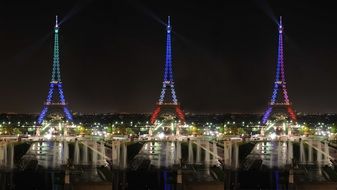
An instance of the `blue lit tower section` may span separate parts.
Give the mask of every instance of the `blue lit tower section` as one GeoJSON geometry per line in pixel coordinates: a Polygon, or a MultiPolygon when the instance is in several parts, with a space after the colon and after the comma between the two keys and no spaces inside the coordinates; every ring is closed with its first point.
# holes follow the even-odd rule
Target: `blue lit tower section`
{"type": "Polygon", "coordinates": [[[276,72],[276,76],[272,95],[271,100],[268,107],[263,116],[262,120],[262,124],[266,124],[268,119],[269,119],[274,109],[278,109],[280,108],[285,109],[288,113],[289,116],[292,121],[296,122],[296,115],[289,100],[286,84],[284,67],[283,50],[283,35],[284,29],[282,23],[282,17],[280,17],[280,19],[278,29],[279,33],[278,52],[278,56],[276,72]]]}
{"type": "Polygon", "coordinates": [[[150,120],[151,123],[154,124],[157,118],[160,114],[164,107],[169,107],[173,108],[180,121],[184,123],[185,119],[184,113],[179,104],[177,98],[174,86],[174,84],[172,66],[172,59],[171,38],[171,29],[170,17],[168,17],[168,21],[166,31],[167,35],[166,46],[166,54],[165,67],[163,79],[163,84],[159,100],[150,120]]]}
{"type": "Polygon", "coordinates": [[[57,108],[59,110],[61,109],[65,116],[68,121],[72,121],[72,115],[67,106],[64,95],[62,87],[60,68],[59,57],[59,31],[58,18],[56,15],[56,21],[54,29],[54,43],[53,62],[52,75],[51,79],[50,86],[47,98],[43,108],[38,118],[38,123],[40,126],[50,110],[51,109],[57,108]]]}
{"type": "MultiPolygon", "coordinates": [[[[158,104],[163,104],[164,102],[165,94],[167,89],[170,88],[171,90],[171,100],[167,101],[176,104],[178,103],[175,91],[173,77],[172,67],[172,63],[171,36],[171,32],[170,17],[168,17],[167,32],[166,54],[165,69],[164,73],[164,77],[162,89],[160,97],[158,102],[160,103],[158,104]]],[[[165,96],[168,97],[170,96],[165,96]]]]}

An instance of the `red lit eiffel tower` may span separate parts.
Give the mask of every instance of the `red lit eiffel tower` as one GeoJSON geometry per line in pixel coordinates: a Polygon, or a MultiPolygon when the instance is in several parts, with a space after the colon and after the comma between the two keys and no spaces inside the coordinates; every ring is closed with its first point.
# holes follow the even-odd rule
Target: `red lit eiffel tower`
{"type": "Polygon", "coordinates": [[[175,113],[181,124],[185,123],[185,115],[179,103],[178,102],[175,91],[173,77],[172,65],[171,46],[171,32],[170,17],[168,17],[167,32],[166,53],[166,62],[165,67],[163,84],[161,94],[159,100],[156,105],[156,107],[153,112],[150,119],[151,124],[154,124],[160,115],[164,115],[168,113],[173,114],[171,113],[175,113]]]}
{"type": "Polygon", "coordinates": [[[287,113],[291,121],[296,122],[296,114],[289,99],[286,84],[284,67],[283,50],[283,32],[282,17],[280,17],[279,26],[278,28],[279,32],[278,54],[278,57],[276,73],[276,77],[274,85],[273,93],[268,107],[263,116],[262,120],[262,124],[264,125],[266,124],[268,119],[274,114],[275,114],[283,112],[287,113]]]}

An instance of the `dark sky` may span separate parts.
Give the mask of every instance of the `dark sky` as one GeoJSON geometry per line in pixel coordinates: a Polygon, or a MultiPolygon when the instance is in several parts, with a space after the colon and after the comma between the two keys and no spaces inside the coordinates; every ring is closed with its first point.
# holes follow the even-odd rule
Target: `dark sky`
{"type": "Polygon", "coordinates": [[[166,32],[161,20],[166,21],[167,15],[171,15],[172,26],[175,33],[172,37],[173,59],[173,67],[177,95],[186,112],[204,113],[245,112],[263,112],[271,96],[276,66],[277,44],[277,26],[274,19],[282,14],[286,34],[285,47],[285,65],[289,96],[297,112],[337,112],[337,1],[268,1],[264,0],[200,1],[83,1],[22,1],[9,0],[0,2],[0,87],[0,112],[36,113],[40,111],[47,95],[51,73],[53,38],[51,34],[56,13],[62,20],[60,35],[61,69],[66,99],[72,111],[88,113],[97,112],[151,112],[160,94],[165,58],[165,48],[166,32]]]}

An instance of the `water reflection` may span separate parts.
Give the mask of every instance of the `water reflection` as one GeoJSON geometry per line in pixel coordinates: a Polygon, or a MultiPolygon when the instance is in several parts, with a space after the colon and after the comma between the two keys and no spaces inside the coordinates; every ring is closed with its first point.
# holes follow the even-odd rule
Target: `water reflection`
{"type": "Polygon", "coordinates": [[[64,165],[71,163],[75,165],[94,165],[92,166],[101,165],[105,165],[108,158],[105,153],[106,150],[103,143],[98,144],[94,141],[86,141],[80,142],[76,141],[72,143],[72,147],[73,152],[70,153],[69,148],[69,143],[66,141],[43,141],[37,142],[32,143],[32,144],[27,152],[24,157],[27,159],[33,159],[37,160],[39,166],[41,166],[44,168],[59,168],[64,165]]]}
{"type": "MultiPolygon", "coordinates": [[[[38,162],[38,165],[42,166],[44,168],[54,168],[59,167],[63,164],[66,164],[66,161],[69,156],[69,155],[64,154],[64,144],[61,142],[53,141],[46,141],[42,142],[36,142],[32,144],[30,148],[26,154],[26,156],[35,157],[38,162]]],[[[69,153],[68,151],[67,154],[69,153]]]]}
{"type": "Polygon", "coordinates": [[[293,147],[290,141],[287,145],[287,142],[279,141],[271,141],[267,142],[261,142],[257,143],[252,151],[248,156],[247,159],[250,160],[258,160],[262,161],[260,165],[266,166],[270,168],[276,167],[280,168],[285,166],[286,164],[290,164],[289,161],[291,161],[293,157],[293,155],[292,148],[287,149],[289,148],[287,147],[293,147]]]}
{"type": "Polygon", "coordinates": [[[145,143],[143,147],[138,154],[136,159],[138,158],[146,159],[150,161],[150,163],[149,164],[157,168],[160,168],[161,166],[170,167],[178,163],[179,159],[180,157],[181,159],[181,152],[180,154],[178,148],[176,148],[175,142],[169,141],[165,142],[151,142],[145,143]]]}
{"type": "Polygon", "coordinates": [[[320,141],[315,141],[310,139],[308,140],[304,140],[294,143],[290,141],[285,142],[285,141],[258,142],[255,146],[252,151],[247,157],[245,162],[243,165],[243,170],[254,171],[258,170],[262,171],[268,169],[276,169],[287,170],[291,169],[303,173],[297,180],[305,182],[306,181],[324,181],[328,180],[324,176],[323,170],[330,171],[329,167],[331,164],[329,158],[331,157],[330,153],[330,149],[327,143],[323,143],[320,141]]]}
{"type": "Polygon", "coordinates": [[[3,168],[10,169],[14,168],[14,144],[10,143],[12,144],[4,143],[0,143],[0,167],[3,168]]]}

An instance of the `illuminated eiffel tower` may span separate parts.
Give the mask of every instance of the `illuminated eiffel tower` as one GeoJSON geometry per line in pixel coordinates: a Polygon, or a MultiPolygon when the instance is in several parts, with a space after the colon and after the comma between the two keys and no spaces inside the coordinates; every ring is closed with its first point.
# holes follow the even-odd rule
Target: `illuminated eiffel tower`
{"type": "Polygon", "coordinates": [[[177,99],[174,84],[172,66],[171,42],[171,30],[170,17],[168,17],[167,29],[166,54],[166,60],[165,67],[163,84],[160,97],[158,101],[150,119],[151,124],[154,124],[159,116],[161,115],[170,114],[174,113],[178,118],[182,125],[185,121],[185,115],[177,99]]]}
{"type": "Polygon", "coordinates": [[[296,122],[296,114],[289,99],[286,84],[284,67],[283,50],[283,37],[284,29],[282,23],[282,17],[280,17],[279,25],[278,29],[279,33],[278,52],[278,58],[276,72],[276,77],[274,85],[273,93],[269,105],[262,118],[262,124],[265,125],[270,117],[271,117],[280,113],[287,113],[291,121],[296,122]]]}
{"type": "Polygon", "coordinates": [[[67,107],[67,103],[66,103],[62,87],[60,68],[59,57],[59,29],[58,18],[56,15],[56,21],[54,29],[54,45],[53,62],[52,75],[51,79],[50,86],[47,98],[43,108],[38,118],[37,124],[41,125],[43,121],[48,115],[57,114],[64,114],[65,118],[69,121],[72,121],[72,115],[67,107]]]}

